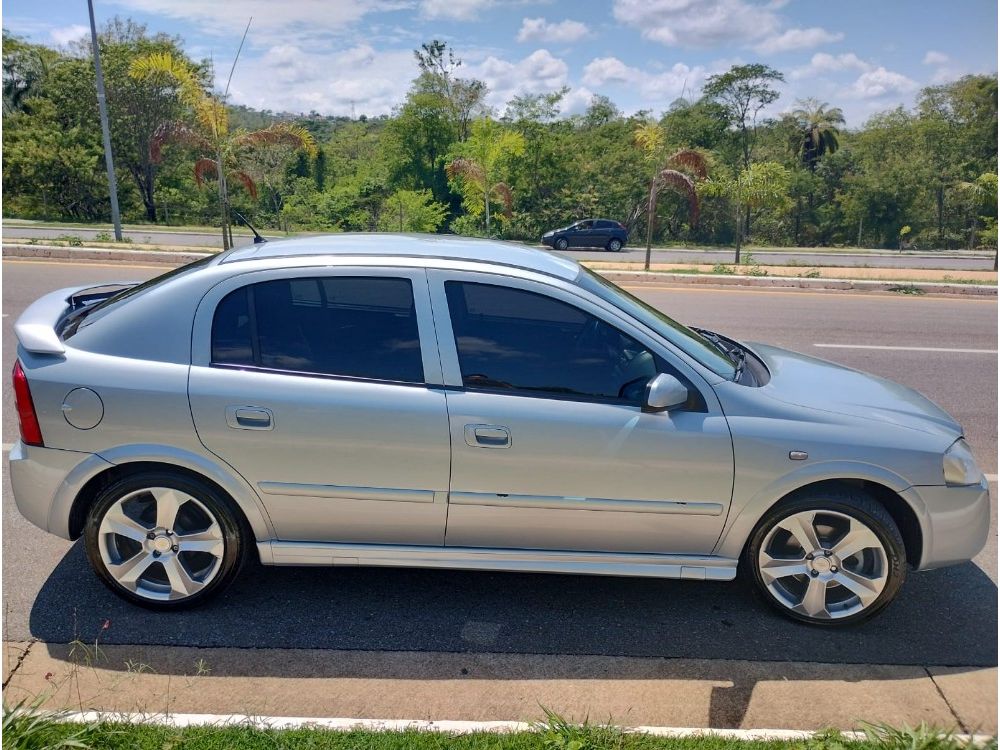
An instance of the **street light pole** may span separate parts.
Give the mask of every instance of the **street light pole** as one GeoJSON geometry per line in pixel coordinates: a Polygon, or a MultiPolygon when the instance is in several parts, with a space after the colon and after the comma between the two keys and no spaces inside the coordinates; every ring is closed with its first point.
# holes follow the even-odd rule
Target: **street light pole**
{"type": "Polygon", "coordinates": [[[117,191],[117,185],[113,161],[103,73],[100,57],[93,4],[93,0],[88,0],[88,6],[96,79],[97,94],[107,174],[109,183],[112,219],[116,241],[122,242],[122,233],[117,191]]]}

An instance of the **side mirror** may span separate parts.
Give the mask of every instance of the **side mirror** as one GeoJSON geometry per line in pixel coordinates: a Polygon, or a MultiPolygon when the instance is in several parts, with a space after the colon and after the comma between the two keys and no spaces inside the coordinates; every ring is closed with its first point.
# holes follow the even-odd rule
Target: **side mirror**
{"type": "Polygon", "coordinates": [[[674,376],[666,373],[660,373],[650,380],[646,387],[642,410],[646,412],[658,412],[671,410],[686,403],[689,397],[688,389],[674,376]]]}

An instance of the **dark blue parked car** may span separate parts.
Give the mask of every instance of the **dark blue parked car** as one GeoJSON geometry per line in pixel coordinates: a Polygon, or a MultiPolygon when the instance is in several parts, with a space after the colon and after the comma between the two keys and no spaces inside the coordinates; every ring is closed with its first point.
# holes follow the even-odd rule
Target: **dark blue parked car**
{"type": "Polygon", "coordinates": [[[623,248],[628,239],[628,231],[620,222],[604,219],[585,219],[566,227],[547,232],[542,237],[542,244],[560,251],[576,247],[603,248],[609,251],[618,252],[623,248]]]}

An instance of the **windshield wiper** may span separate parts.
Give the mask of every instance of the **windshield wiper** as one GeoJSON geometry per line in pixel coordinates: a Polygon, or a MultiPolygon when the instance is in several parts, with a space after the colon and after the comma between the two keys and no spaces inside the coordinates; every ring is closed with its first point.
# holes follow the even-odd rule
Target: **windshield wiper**
{"type": "Polygon", "coordinates": [[[728,344],[717,334],[709,330],[698,328],[692,328],[698,333],[711,343],[728,358],[734,361],[735,367],[733,381],[738,383],[745,369],[747,355],[743,349],[734,343],[728,344]]]}

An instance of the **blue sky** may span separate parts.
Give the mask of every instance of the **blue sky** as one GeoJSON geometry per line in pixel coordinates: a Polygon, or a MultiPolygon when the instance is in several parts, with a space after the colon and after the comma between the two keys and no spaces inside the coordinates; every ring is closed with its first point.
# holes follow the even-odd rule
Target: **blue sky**
{"type": "MultiPolygon", "coordinates": [[[[696,97],[706,77],[738,63],[764,62],[783,71],[787,79],[773,113],[791,109],[798,98],[813,96],[844,109],[850,126],[860,126],[871,113],[900,105],[911,105],[919,88],[968,74],[997,71],[997,4],[995,0],[844,0],[835,4],[794,0],[235,0],[94,0],[98,22],[116,15],[129,16],[155,30],[181,35],[191,56],[213,58],[219,77],[226,76],[247,19],[254,17],[247,46],[234,77],[231,96],[237,102],[278,111],[316,111],[328,114],[386,114],[401,101],[416,70],[411,50],[434,37],[448,41],[464,61],[464,74],[485,80],[490,89],[489,103],[499,115],[511,96],[571,87],[562,107],[567,114],[582,111],[593,94],[606,94],[625,112],[647,109],[659,114],[679,96],[696,97]]],[[[15,33],[49,44],[64,44],[87,33],[86,0],[6,0],[2,25],[15,33]]]]}

